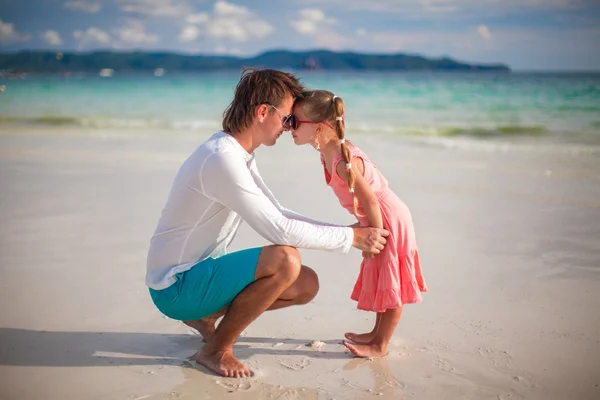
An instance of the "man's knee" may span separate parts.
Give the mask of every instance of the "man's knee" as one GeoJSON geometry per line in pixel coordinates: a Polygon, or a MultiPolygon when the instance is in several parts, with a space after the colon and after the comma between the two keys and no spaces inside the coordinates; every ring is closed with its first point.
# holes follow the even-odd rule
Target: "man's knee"
{"type": "Polygon", "coordinates": [[[317,294],[319,290],[319,281],[318,276],[315,271],[308,267],[304,266],[303,265],[301,275],[301,285],[297,299],[298,304],[306,304],[313,300],[317,294]]]}
{"type": "Polygon", "coordinates": [[[298,277],[302,268],[300,255],[297,249],[289,246],[270,246],[264,248],[263,253],[264,259],[258,261],[263,269],[261,276],[272,276],[286,282],[294,282],[298,277]]]}
{"type": "Polygon", "coordinates": [[[292,247],[286,246],[278,246],[279,252],[278,257],[279,261],[278,263],[279,267],[277,272],[281,277],[283,279],[290,282],[294,282],[298,277],[300,273],[302,267],[301,258],[298,250],[292,247]]]}

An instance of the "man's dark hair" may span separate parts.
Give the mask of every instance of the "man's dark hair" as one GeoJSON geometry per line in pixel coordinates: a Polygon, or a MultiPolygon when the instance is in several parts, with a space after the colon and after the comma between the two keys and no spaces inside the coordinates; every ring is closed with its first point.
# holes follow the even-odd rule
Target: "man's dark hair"
{"type": "Polygon", "coordinates": [[[272,69],[261,69],[247,68],[243,72],[240,80],[236,87],[233,101],[229,105],[224,112],[222,125],[225,132],[232,133],[239,133],[247,129],[251,125],[256,107],[262,104],[268,104],[279,107],[286,96],[290,96],[295,99],[301,97],[302,93],[305,89],[296,77],[292,74],[272,69]]]}

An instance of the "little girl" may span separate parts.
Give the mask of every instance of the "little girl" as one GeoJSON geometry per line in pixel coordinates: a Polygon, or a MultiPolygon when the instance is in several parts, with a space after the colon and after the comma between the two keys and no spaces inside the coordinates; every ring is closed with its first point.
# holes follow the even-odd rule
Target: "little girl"
{"type": "Polygon", "coordinates": [[[386,179],[366,155],[357,147],[345,139],[344,116],[344,101],[325,89],[306,92],[303,98],[296,101],[291,119],[292,133],[295,144],[300,145],[310,143],[320,152],[326,181],[338,198],[341,205],[356,217],[361,225],[387,229],[390,233],[384,249],[377,255],[364,253],[359,275],[351,295],[352,299],[358,302],[358,309],[377,312],[375,327],[371,332],[362,334],[346,333],[343,344],[358,357],[374,357],[386,355],[388,345],[401,316],[403,304],[417,303],[422,300],[421,292],[428,291],[422,274],[412,217],[408,208],[391,190],[386,179]]]}

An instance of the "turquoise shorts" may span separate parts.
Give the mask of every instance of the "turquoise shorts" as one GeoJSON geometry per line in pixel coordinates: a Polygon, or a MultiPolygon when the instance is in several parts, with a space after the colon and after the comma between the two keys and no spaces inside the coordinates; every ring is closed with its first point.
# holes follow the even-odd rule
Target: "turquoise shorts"
{"type": "Polygon", "coordinates": [[[184,321],[200,319],[211,315],[231,304],[234,298],[248,285],[254,281],[256,268],[262,248],[252,248],[225,255],[215,259],[209,258],[196,264],[189,270],[175,275],[177,281],[169,287],[162,290],[150,289],[150,294],[155,305],[163,314],[172,319],[184,321]]]}

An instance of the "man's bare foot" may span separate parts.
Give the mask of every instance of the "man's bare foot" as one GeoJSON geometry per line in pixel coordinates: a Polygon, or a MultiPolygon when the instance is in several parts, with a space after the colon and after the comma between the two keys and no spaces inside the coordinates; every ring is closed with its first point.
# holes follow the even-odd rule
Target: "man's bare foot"
{"type": "Polygon", "coordinates": [[[349,340],[355,343],[360,344],[365,344],[370,343],[373,338],[375,337],[375,333],[373,332],[366,333],[362,334],[358,334],[349,332],[344,335],[348,340],[349,340]]]}
{"type": "Polygon", "coordinates": [[[218,318],[213,318],[209,317],[204,319],[189,321],[183,321],[183,323],[192,328],[196,329],[201,335],[204,342],[207,342],[215,331],[215,325],[218,318]]]}
{"type": "Polygon", "coordinates": [[[204,348],[197,353],[195,360],[200,364],[206,367],[212,371],[222,376],[227,377],[238,378],[251,377],[253,374],[248,368],[234,357],[231,350],[219,351],[211,353],[205,351],[204,348]]]}
{"type": "Polygon", "coordinates": [[[344,340],[342,344],[350,350],[355,356],[363,358],[380,357],[387,355],[387,350],[378,345],[374,344],[355,344],[344,340]]]}

